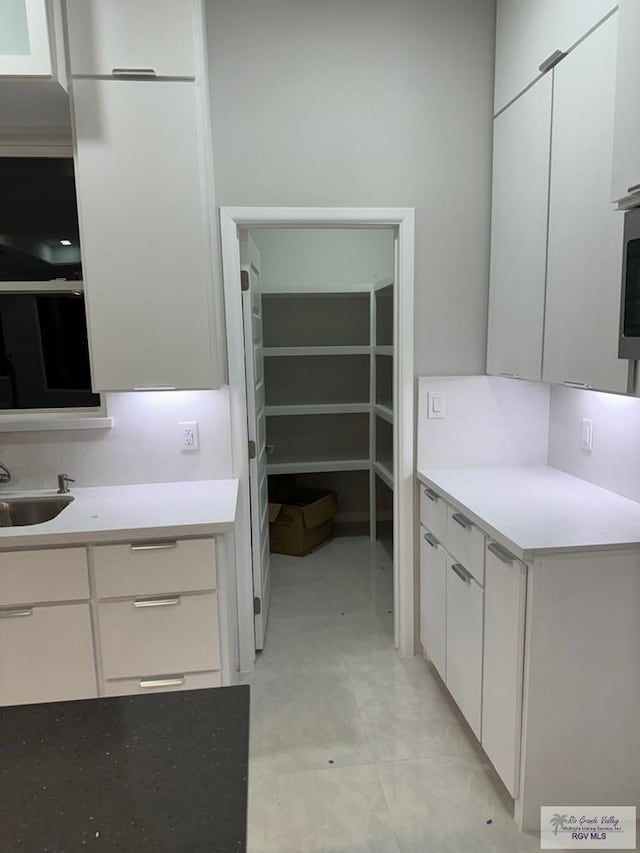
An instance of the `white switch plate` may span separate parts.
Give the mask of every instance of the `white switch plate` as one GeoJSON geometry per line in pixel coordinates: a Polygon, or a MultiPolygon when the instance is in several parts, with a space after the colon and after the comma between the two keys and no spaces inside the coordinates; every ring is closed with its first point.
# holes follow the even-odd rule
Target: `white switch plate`
{"type": "Polygon", "coordinates": [[[199,451],[199,442],[198,423],[196,420],[191,422],[179,422],[178,427],[179,425],[181,440],[181,451],[199,451]]]}
{"type": "Polygon", "coordinates": [[[586,418],[581,418],[581,448],[586,451],[591,452],[593,449],[593,420],[586,418]]]}
{"type": "Polygon", "coordinates": [[[443,392],[437,391],[428,391],[428,404],[427,417],[431,419],[441,419],[445,417],[445,396],[443,392]]]}

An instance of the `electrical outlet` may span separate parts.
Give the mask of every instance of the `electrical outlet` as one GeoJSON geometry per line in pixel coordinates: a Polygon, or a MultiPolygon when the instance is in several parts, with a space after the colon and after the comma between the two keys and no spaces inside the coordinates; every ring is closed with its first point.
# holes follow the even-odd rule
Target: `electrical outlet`
{"type": "Polygon", "coordinates": [[[586,418],[581,418],[581,449],[590,452],[593,450],[593,420],[586,418]]]}
{"type": "Polygon", "coordinates": [[[199,451],[199,445],[198,422],[193,421],[191,422],[179,422],[181,441],[181,451],[199,451]]]}

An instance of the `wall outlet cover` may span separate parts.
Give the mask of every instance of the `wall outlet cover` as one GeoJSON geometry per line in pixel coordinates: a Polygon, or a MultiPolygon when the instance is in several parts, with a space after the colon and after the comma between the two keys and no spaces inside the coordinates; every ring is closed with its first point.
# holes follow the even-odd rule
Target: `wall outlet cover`
{"type": "Polygon", "coordinates": [[[198,421],[191,421],[189,422],[179,422],[178,426],[180,430],[181,447],[181,451],[194,452],[199,450],[199,444],[198,421]]]}
{"type": "Polygon", "coordinates": [[[581,418],[581,429],[580,433],[581,439],[581,449],[590,453],[593,449],[593,420],[586,418],[581,418]]]}

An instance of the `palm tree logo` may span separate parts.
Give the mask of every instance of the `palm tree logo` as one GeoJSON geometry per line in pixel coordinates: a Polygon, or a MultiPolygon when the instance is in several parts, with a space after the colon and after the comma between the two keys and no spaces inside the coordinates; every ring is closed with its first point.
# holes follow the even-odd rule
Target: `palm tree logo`
{"type": "Polygon", "coordinates": [[[568,815],[564,814],[562,815],[555,813],[549,822],[554,828],[554,835],[557,835],[560,828],[564,829],[564,825],[566,820],[568,819],[568,815]]]}

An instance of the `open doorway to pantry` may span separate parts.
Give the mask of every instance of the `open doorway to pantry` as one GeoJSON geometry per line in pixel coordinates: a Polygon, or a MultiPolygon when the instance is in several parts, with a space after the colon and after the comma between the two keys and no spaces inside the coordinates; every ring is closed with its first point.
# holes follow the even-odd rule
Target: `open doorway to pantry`
{"type": "MultiPolygon", "coordinates": [[[[268,612],[273,577],[276,596],[304,616],[305,602],[338,604],[331,580],[345,581],[340,566],[357,568],[347,594],[370,593],[372,582],[379,586],[379,606],[386,611],[390,642],[402,656],[414,653],[413,596],[414,577],[412,531],[413,493],[413,211],[368,209],[221,209],[221,221],[235,474],[241,479],[238,546],[238,586],[241,670],[252,670],[256,651],[268,643],[268,612]],[[293,489],[306,491],[300,499],[322,499],[322,493],[337,494],[337,507],[329,497],[323,506],[304,510],[303,526],[320,540],[323,520],[334,514],[334,530],[340,534],[305,558],[269,554],[268,501],[273,521],[280,505],[299,503],[293,489]]],[[[273,551],[305,551],[310,543],[272,542],[273,551]]]]}

